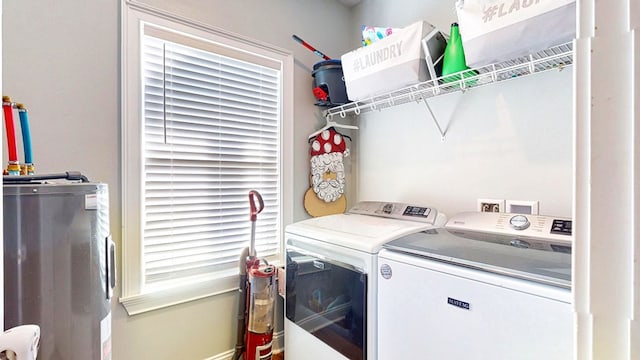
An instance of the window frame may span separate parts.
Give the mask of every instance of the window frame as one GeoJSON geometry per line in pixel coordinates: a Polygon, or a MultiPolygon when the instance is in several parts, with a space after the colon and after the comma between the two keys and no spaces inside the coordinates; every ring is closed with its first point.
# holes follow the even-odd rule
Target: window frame
{"type": "Polygon", "coordinates": [[[223,47],[281,63],[282,78],[281,90],[280,163],[281,174],[280,191],[280,220],[278,237],[280,244],[280,254],[268,260],[278,262],[282,260],[284,246],[283,241],[284,225],[293,222],[293,152],[281,150],[293,148],[293,55],[288,51],[210,26],[164,12],[127,0],[122,1],[121,76],[121,131],[122,243],[121,302],[127,311],[131,315],[237,290],[238,284],[238,275],[235,271],[213,281],[205,279],[151,292],[143,292],[143,256],[141,208],[143,201],[142,183],[144,170],[141,156],[142,128],[144,120],[142,103],[144,87],[141,74],[141,36],[145,24],[210,42],[223,47]]]}

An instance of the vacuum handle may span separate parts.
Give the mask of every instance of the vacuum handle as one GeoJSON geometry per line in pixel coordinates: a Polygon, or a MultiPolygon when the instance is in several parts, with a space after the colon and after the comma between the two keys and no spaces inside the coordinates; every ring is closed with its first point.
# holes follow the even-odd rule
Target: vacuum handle
{"type": "Polygon", "coordinates": [[[262,198],[259,192],[255,190],[251,190],[249,191],[250,213],[250,220],[254,223],[257,219],[257,214],[261,212],[264,208],[264,203],[262,198]],[[256,206],[256,198],[258,202],[258,206],[256,206]]]}

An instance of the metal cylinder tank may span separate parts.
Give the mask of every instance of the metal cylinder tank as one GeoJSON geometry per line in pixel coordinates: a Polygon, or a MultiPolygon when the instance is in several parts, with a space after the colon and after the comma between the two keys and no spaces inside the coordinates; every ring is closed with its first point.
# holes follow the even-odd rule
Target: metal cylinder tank
{"type": "Polygon", "coordinates": [[[9,328],[24,324],[38,324],[41,329],[39,360],[98,360],[111,359],[111,298],[115,282],[114,245],[110,237],[108,188],[106,184],[90,183],[59,183],[37,184],[4,184],[4,327],[9,328]]]}

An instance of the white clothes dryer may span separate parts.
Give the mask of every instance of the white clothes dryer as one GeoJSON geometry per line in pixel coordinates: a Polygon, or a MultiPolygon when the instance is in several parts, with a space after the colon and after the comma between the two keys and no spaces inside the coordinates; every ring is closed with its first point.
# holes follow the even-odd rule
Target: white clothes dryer
{"type": "Polygon", "coordinates": [[[407,359],[412,358],[462,360],[470,359],[505,360],[571,359],[573,355],[573,314],[571,288],[571,275],[572,221],[566,218],[500,213],[462,213],[451,217],[445,227],[409,235],[385,244],[379,255],[378,346],[379,359],[407,359]]]}
{"type": "Polygon", "coordinates": [[[377,359],[376,349],[377,269],[378,264],[377,255],[384,243],[414,233],[444,225],[446,217],[430,207],[386,202],[361,202],[345,213],[309,219],[287,226],[285,233],[286,267],[285,324],[285,353],[287,358],[311,360],[344,359],[377,359]]]}

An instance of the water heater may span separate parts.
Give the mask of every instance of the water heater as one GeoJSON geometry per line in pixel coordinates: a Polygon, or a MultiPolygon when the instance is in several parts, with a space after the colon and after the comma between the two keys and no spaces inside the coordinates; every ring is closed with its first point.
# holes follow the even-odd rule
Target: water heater
{"type": "Polygon", "coordinates": [[[110,236],[108,186],[104,184],[86,182],[38,183],[33,182],[9,184],[5,182],[3,195],[4,207],[4,328],[10,328],[25,324],[38,324],[41,330],[39,360],[102,360],[111,359],[111,298],[115,282],[114,245],[110,236]]]}

